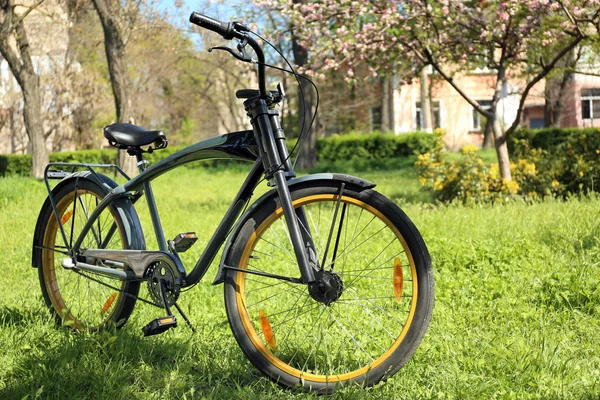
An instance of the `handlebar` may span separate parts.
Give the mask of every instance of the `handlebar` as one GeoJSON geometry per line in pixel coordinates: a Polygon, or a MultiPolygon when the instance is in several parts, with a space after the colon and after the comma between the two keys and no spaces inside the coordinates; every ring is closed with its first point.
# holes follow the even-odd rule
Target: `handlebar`
{"type": "Polygon", "coordinates": [[[265,66],[265,59],[263,50],[257,42],[246,33],[250,30],[240,23],[234,22],[225,23],[193,11],[189,19],[190,22],[203,28],[217,33],[227,40],[230,40],[234,38],[244,41],[254,50],[257,58],[258,70],[259,91],[262,97],[266,97],[269,95],[266,89],[265,66]]]}

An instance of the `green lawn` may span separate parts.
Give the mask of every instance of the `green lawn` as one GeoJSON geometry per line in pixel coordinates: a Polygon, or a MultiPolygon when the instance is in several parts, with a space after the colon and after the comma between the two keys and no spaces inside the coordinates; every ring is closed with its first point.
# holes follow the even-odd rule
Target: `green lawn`
{"type": "MultiPolygon", "coordinates": [[[[378,189],[401,205],[423,234],[432,256],[436,282],[436,302],[429,331],[413,359],[392,379],[371,389],[347,388],[336,398],[597,398],[600,391],[600,199],[594,197],[529,205],[517,203],[492,207],[437,207],[431,204],[429,194],[419,192],[415,173],[406,161],[395,170],[354,173],[379,184],[378,189]]],[[[46,194],[42,183],[28,178],[0,178],[0,248],[5,276],[0,299],[0,398],[108,398],[112,399],[213,398],[293,398],[316,397],[280,388],[265,378],[244,358],[229,330],[223,304],[222,286],[211,286],[216,262],[200,284],[179,299],[197,329],[193,334],[185,325],[159,336],[142,338],[141,327],[161,311],[140,304],[126,326],[119,331],[94,334],[73,332],[54,325],[43,303],[36,271],[30,267],[32,237],[37,214],[46,194]]],[[[167,237],[186,231],[196,231],[200,238],[196,245],[182,256],[190,269],[245,176],[241,170],[211,171],[184,168],[157,179],[154,189],[167,237]]],[[[150,244],[152,239],[147,211],[142,207],[140,211],[150,244]]],[[[332,165],[336,170],[352,170],[349,165],[332,165]]]]}

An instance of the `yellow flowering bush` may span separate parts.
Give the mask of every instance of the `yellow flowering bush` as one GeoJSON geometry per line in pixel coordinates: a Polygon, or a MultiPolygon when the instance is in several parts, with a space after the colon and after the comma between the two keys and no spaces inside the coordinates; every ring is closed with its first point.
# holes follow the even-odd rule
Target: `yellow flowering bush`
{"type": "Polygon", "coordinates": [[[509,139],[508,144],[516,158],[524,159],[536,165],[537,173],[543,182],[544,188],[561,196],[565,196],[570,193],[583,193],[593,191],[599,191],[600,171],[600,129],[595,128],[573,129],[548,128],[539,130],[517,130],[509,139]]]}
{"type": "Polygon", "coordinates": [[[498,163],[486,164],[478,155],[478,148],[473,145],[467,145],[462,148],[463,157],[457,161],[446,160],[443,142],[443,131],[439,130],[435,132],[435,144],[432,152],[419,155],[415,163],[419,176],[419,182],[425,189],[433,192],[436,199],[443,202],[457,201],[465,204],[502,201],[507,201],[517,198],[533,199],[556,194],[560,189],[561,185],[550,176],[540,174],[536,165],[533,161],[525,159],[518,159],[516,163],[511,163],[510,168],[513,180],[507,181],[501,178],[498,163]]]}

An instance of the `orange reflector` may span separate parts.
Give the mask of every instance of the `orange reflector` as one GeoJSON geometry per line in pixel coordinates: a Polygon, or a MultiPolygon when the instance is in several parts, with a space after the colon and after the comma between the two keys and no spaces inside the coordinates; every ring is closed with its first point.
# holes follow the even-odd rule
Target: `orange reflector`
{"type": "Polygon", "coordinates": [[[109,309],[113,303],[117,296],[117,293],[115,292],[108,298],[102,308],[101,314],[104,315],[109,309]]]}
{"type": "Polygon", "coordinates": [[[401,263],[399,258],[395,258],[394,263],[394,274],[393,279],[394,291],[395,301],[398,302],[402,299],[403,281],[403,271],[401,263]]]}
{"type": "Polygon", "coordinates": [[[64,225],[70,218],[73,214],[73,211],[71,210],[67,212],[61,217],[61,224],[64,225]]]}
{"type": "Polygon", "coordinates": [[[173,316],[167,316],[169,317],[164,317],[160,318],[160,323],[164,324],[165,323],[171,323],[175,320],[173,316]]]}
{"type": "Polygon", "coordinates": [[[272,329],[271,325],[268,319],[264,310],[259,310],[259,319],[262,331],[264,335],[268,345],[272,351],[276,349],[276,341],[272,329]]]}

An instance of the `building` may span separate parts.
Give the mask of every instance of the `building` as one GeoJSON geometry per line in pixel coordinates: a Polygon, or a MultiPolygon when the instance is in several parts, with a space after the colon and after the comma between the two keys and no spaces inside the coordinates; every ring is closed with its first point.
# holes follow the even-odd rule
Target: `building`
{"type": "MultiPolygon", "coordinates": [[[[455,150],[466,144],[482,145],[485,120],[450,84],[430,73],[430,91],[433,128],[443,128],[446,132],[445,142],[449,148],[455,150]]],[[[569,77],[562,95],[563,106],[558,123],[561,128],[574,127],[600,127],[600,77],[573,73],[569,77]]],[[[393,131],[398,134],[422,130],[423,122],[419,80],[415,79],[411,84],[397,85],[393,93],[394,126],[393,131]]],[[[491,105],[495,81],[495,74],[484,71],[475,71],[456,78],[456,84],[470,97],[484,107],[491,105]]],[[[531,129],[545,127],[545,81],[541,81],[532,88],[526,100],[520,124],[531,129]]],[[[505,129],[512,124],[517,114],[521,91],[525,84],[514,79],[504,87],[498,109],[501,124],[505,129]]]]}

